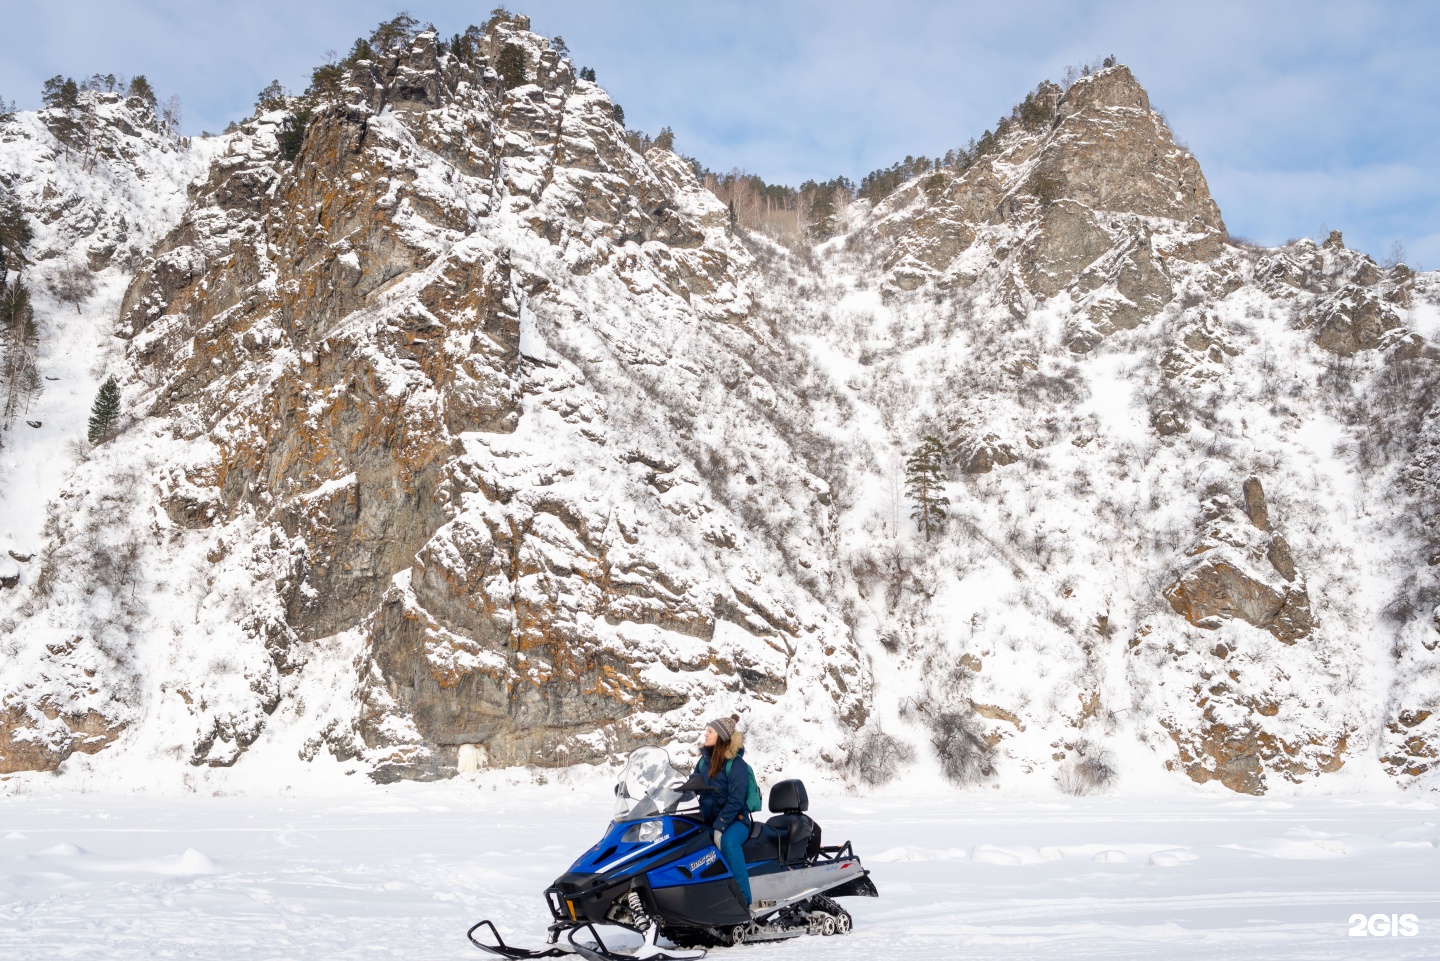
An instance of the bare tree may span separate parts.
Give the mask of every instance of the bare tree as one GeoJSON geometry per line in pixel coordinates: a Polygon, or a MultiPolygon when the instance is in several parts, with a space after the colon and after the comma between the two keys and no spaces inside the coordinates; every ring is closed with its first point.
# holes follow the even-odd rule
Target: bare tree
{"type": "Polygon", "coordinates": [[[182,118],[182,110],[181,101],[178,95],[171,95],[166,101],[163,107],[161,118],[162,125],[171,136],[178,136],[182,118]]]}
{"type": "Polygon", "coordinates": [[[1388,254],[1381,262],[1381,266],[1387,269],[1392,269],[1402,264],[1406,263],[1408,255],[1405,247],[1402,242],[1396,240],[1391,245],[1388,254]]]}
{"type": "Polygon", "coordinates": [[[58,270],[50,284],[51,292],[63,302],[72,303],[75,307],[80,314],[82,303],[95,293],[95,284],[92,272],[84,266],[77,263],[70,263],[58,270]]]}

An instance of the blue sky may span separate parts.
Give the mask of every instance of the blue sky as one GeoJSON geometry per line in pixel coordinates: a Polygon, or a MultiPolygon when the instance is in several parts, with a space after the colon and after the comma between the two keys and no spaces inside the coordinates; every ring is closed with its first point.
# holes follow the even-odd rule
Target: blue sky
{"type": "MultiPolygon", "coordinates": [[[[1197,155],[1231,231],[1266,244],[1341,228],[1348,244],[1383,259],[1398,240],[1412,263],[1440,269],[1440,18],[1433,2],[1219,0],[1203,3],[966,2],[787,0],[537,0],[509,7],[532,16],[534,30],[565,36],[577,65],[589,65],[625,109],[629,123],[653,133],[666,124],[676,131],[678,148],[718,170],[741,166],[777,183],[860,175],[910,154],[934,155],[978,135],[1042,79],[1059,79],[1067,65],[1112,53],[1132,68],[1180,139],[1197,155]]],[[[298,90],[328,49],[341,50],[406,4],[365,0],[0,0],[0,19],[10,40],[0,66],[0,93],[27,109],[37,105],[41,81],[54,74],[145,73],[162,96],[180,94],[188,133],[217,129],[250,112],[256,92],[273,77],[298,90]]],[[[485,19],[495,0],[476,4],[414,0],[407,9],[448,34],[485,19]]]]}

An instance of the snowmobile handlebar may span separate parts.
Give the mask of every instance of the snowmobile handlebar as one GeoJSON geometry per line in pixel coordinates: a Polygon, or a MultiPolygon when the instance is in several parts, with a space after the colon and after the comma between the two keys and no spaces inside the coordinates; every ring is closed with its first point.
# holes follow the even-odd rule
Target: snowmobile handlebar
{"type": "Polygon", "coordinates": [[[692,793],[705,792],[718,793],[719,789],[706,783],[701,774],[693,774],[685,781],[672,786],[672,790],[683,793],[687,792],[692,793]]]}

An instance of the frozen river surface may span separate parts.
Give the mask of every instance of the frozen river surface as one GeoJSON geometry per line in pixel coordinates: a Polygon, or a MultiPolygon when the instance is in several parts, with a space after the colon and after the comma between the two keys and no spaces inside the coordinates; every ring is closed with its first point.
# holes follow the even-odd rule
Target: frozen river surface
{"type": "MultiPolygon", "coordinates": [[[[849,838],[872,871],[882,897],[846,901],[857,921],[853,935],[711,951],[714,959],[1106,958],[1440,958],[1440,808],[1425,799],[1335,797],[1286,801],[1240,798],[1017,800],[957,795],[945,800],[818,798],[811,807],[830,844],[849,838]],[[1362,938],[1347,935],[1352,914],[1416,914],[1418,935],[1362,938]]],[[[0,797],[0,959],[456,959],[481,957],[463,938],[470,921],[491,916],[511,941],[539,943],[545,928],[541,890],[600,835],[611,800],[596,788],[528,785],[498,790],[453,784],[366,790],[353,800],[183,799],[0,797]]]]}

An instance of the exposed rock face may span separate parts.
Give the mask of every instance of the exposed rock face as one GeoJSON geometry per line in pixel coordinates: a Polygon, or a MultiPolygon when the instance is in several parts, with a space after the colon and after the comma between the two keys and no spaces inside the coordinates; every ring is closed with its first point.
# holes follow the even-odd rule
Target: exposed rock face
{"type": "Polygon", "coordinates": [[[1179,147],[1128,68],[1118,66],[1079,81],[1063,94],[1053,85],[1037,92],[1054,114],[1054,124],[1002,126],[996,146],[960,174],[935,174],[944,182],[933,192],[909,185],[881,204],[872,230],[888,244],[892,284],[909,291],[933,277],[943,286],[973,282],[978,273],[1016,268],[1025,286],[1010,295],[1021,313],[1034,298],[1051,298],[1067,292],[1081,307],[1066,337],[1071,349],[1082,354],[1118,330],[1132,329],[1157,313],[1174,295],[1164,260],[1168,255],[1194,261],[1217,261],[1223,254],[1224,224],[1194,157],[1179,147]],[[1158,238],[1152,224],[1173,222],[1158,238]]]}
{"type": "Polygon", "coordinates": [[[1309,322],[1314,325],[1316,343],[1325,350],[1341,356],[1350,356],[1360,351],[1380,348],[1387,342],[1387,336],[1400,330],[1401,325],[1394,309],[1375,293],[1357,285],[1348,285],[1315,306],[1309,322]]]}
{"type": "Polygon", "coordinates": [[[1036,233],[1022,253],[1021,266],[1028,287],[1040,296],[1053,297],[1067,288],[1081,272],[1109,251],[1113,243],[1112,235],[1100,226],[1088,205],[1067,199],[1054,201],[1043,210],[1036,233]]]}
{"type": "MultiPolygon", "coordinates": [[[[663,149],[639,157],[626,143],[609,98],[515,19],[493,23],[474,61],[437,53],[434,34],[421,33],[408,49],[352,67],[339,95],[316,106],[295,157],[282,154],[279,134],[297,120],[284,110],[258,115],[230,137],[179,225],[155,249],[125,296],[120,323],[142,381],[152,385],[149,414],[175,442],[152,494],[171,526],[165,537],[203,549],[211,578],[244,577],[254,592],[225,631],[239,656],[175,691],[194,727],[187,754],[192,765],[233,766],[256,741],[318,642],[363,634],[354,701],[317,724],[305,755],[364,756],[381,779],[452,774],[462,744],[497,765],[590,761],[667,738],[725,705],[807,704],[852,727],[866,719],[868,677],[842,625],[807,588],[831,521],[821,482],[795,461],[767,466],[765,497],[780,496],[792,513],[783,545],[744,524],[762,494],[730,472],[788,444],[758,411],[791,404],[749,366],[772,349],[746,327],[745,250],[728,234],[726,209],[699,186],[688,164],[663,149]],[[486,62],[507,42],[525,49],[533,81],[507,90],[486,62]],[[712,415],[762,427],[725,442],[712,415]],[[717,395],[718,382],[747,385],[743,394],[717,395]]],[[[121,716],[138,710],[133,693],[104,691],[121,716]]],[[[62,552],[51,563],[59,579],[83,558],[62,552]]]]}
{"type": "MultiPolygon", "coordinates": [[[[1179,752],[1174,765],[1199,784],[1215,779],[1236,792],[1263,795],[1276,775],[1292,782],[1338,770],[1344,763],[1352,732],[1317,725],[1305,717],[1310,707],[1295,697],[1283,660],[1255,654],[1255,636],[1230,631],[1204,654],[1190,646],[1205,643],[1198,638],[1187,639],[1186,649],[1173,644],[1168,652],[1176,667],[1198,661],[1199,680],[1192,683],[1182,706],[1160,721],[1179,752]]],[[[1316,628],[1305,583],[1296,570],[1286,539],[1273,530],[1262,482],[1253,475],[1244,481],[1238,508],[1224,493],[1215,493],[1204,503],[1202,533],[1186,554],[1197,559],[1163,592],[1172,609],[1197,628],[1217,632],[1234,619],[1245,622],[1288,646],[1308,638],[1316,628]]]]}
{"type": "Polygon", "coordinates": [[[1016,463],[1018,455],[1013,446],[1003,441],[994,434],[987,434],[963,446],[958,455],[958,461],[965,474],[982,474],[987,473],[996,467],[1016,463]]]}
{"type": "Polygon", "coordinates": [[[1269,633],[1286,645],[1308,636],[1313,626],[1310,603],[1303,581],[1299,581],[1288,546],[1281,536],[1271,531],[1263,489],[1258,478],[1250,477],[1243,486],[1245,523],[1238,522],[1236,509],[1225,495],[1216,495],[1206,503],[1203,515],[1206,527],[1186,554],[1197,559],[1164,592],[1172,608],[1196,627],[1216,628],[1223,619],[1238,618],[1269,633]]]}
{"type": "MultiPolygon", "coordinates": [[[[1193,781],[1201,784],[1215,779],[1237,793],[1260,795],[1267,791],[1266,771],[1275,772],[1294,780],[1316,773],[1331,773],[1340,769],[1347,746],[1347,737],[1288,744],[1257,725],[1245,725],[1234,728],[1216,719],[1218,712],[1207,709],[1205,719],[1208,723],[1197,731],[1185,732],[1172,729],[1168,732],[1178,747],[1180,766],[1193,781]]],[[[1272,703],[1252,706],[1261,716],[1274,716],[1279,707],[1272,703]]]]}
{"type": "Polygon", "coordinates": [[[115,723],[96,711],[68,714],[45,702],[31,707],[11,706],[0,711],[0,776],[25,771],[54,771],[73,753],[93,754],[101,750],[121,734],[125,725],[115,723]]]}
{"type": "Polygon", "coordinates": [[[1161,117],[1151,109],[1148,96],[1127,67],[1120,65],[1077,81],[1058,103],[1059,124],[1040,156],[1036,174],[1060,181],[1062,195],[1098,211],[1112,211],[1197,224],[1208,230],[1224,233],[1223,222],[1194,156],[1174,145],[1173,136],[1161,117]]]}
{"type": "Polygon", "coordinates": [[[1165,437],[1174,436],[1186,432],[1189,428],[1182,415],[1173,410],[1157,410],[1150,417],[1151,425],[1159,436],[1165,437]]]}
{"type": "Polygon", "coordinates": [[[1434,711],[1425,709],[1398,711],[1386,725],[1385,745],[1389,752],[1380,759],[1391,775],[1408,779],[1421,777],[1433,769],[1440,758],[1440,724],[1434,711]]]}
{"type": "MultiPolygon", "coordinates": [[[[1268,508],[1262,484],[1257,477],[1252,476],[1246,479],[1242,487],[1242,491],[1245,513],[1253,526],[1263,532],[1271,532],[1268,508]]],[[[1293,579],[1293,575],[1286,578],[1293,579]]]]}

